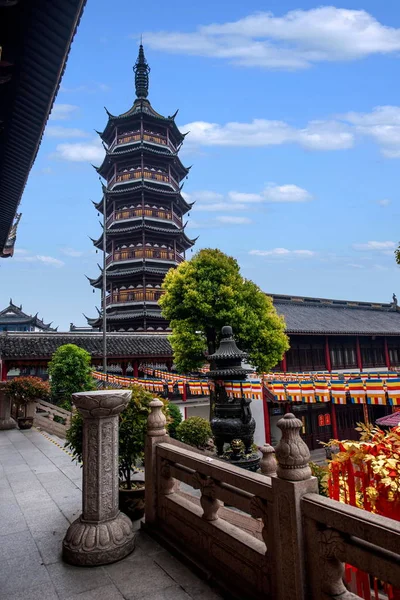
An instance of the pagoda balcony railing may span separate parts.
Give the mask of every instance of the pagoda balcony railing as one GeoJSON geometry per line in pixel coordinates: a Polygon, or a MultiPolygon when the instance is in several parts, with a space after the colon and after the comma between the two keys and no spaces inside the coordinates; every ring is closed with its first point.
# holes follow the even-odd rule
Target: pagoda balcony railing
{"type": "Polygon", "coordinates": [[[124,220],[132,219],[136,217],[147,217],[151,218],[167,220],[172,221],[182,228],[182,220],[172,211],[163,210],[150,208],[136,208],[134,209],[124,209],[115,211],[107,218],[106,225],[108,227],[114,222],[124,220]]]}
{"type": "Polygon", "coordinates": [[[146,290],[143,289],[139,290],[126,291],[112,294],[106,298],[106,306],[113,304],[122,304],[136,302],[152,302],[157,303],[160,298],[165,292],[162,290],[146,290]]]}
{"type": "Polygon", "coordinates": [[[117,146],[139,142],[143,141],[149,143],[165,146],[169,147],[174,153],[176,149],[172,142],[165,136],[161,134],[148,131],[144,130],[142,136],[140,130],[136,131],[128,132],[117,136],[109,147],[109,151],[111,151],[117,146]]]}
{"type": "Polygon", "coordinates": [[[141,248],[133,250],[131,249],[115,251],[113,256],[111,253],[106,260],[107,267],[111,262],[126,261],[140,259],[146,259],[166,261],[176,262],[179,263],[185,260],[179,253],[172,250],[141,248]]]}
{"type": "Polygon", "coordinates": [[[167,173],[154,171],[147,169],[143,169],[143,170],[139,168],[133,171],[118,173],[112,176],[112,177],[108,182],[108,187],[110,188],[116,184],[124,183],[132,180],[136,180],[140,179],[154,181],[158,183],[172,185],[175,189],[179,189],[179,184],[174,177],[168,175],[167,173]]]}

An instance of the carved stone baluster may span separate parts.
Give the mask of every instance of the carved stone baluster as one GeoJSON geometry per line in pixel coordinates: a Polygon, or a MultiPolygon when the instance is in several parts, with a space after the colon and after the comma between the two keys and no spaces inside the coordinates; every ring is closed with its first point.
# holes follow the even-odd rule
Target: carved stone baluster
{"type": "Polygon", "coordinates": [[[171,468],[169,462],[165,460],[161,460],[161,467],[160,471],[161,479],[160,483],[161,491],[164,495],[169,495],[175,493],[179,488],[179,482],[171,476],[171,468]]]}
{"type": "Polygon", "coordinates": [[[106,391],[82,392],[73,394],[73,401],[83,418],[83,508],[82,515],[70,525],[63,542],[63,557],[66,562],[82,566],[90,566],[111,563],[124,557],[133,550],[135,540],[131,521],[127,516],[119,511],[118,504],[119,481],[118,476],[118,416],[128,403],[132,393],[128,390],[108,390],[106,391]]]}
{"type": "Polygon", "coordinates": [[[15,428],[17,425],[16,421],[11,417],[11,402],[9,398],[6,394],[6,382],[0,382],[0,430],[6,430],[15,428]]]}
{"type": "Polygon", "coordinates": [[[266,444],[258,449],[262,452],[262,456],[260,464],[261,473],[267,476],[276,476],[277,467],[277,463],[275,455],[275,450],[270,444],[266,444]]]}
{"type": "Polygon", "coordinates": [[[253,518],[261,518],[263,522],[263,528],[261,533],[265,544],[268,550],[268,539],[269,535],[268,526],[268,509],[267,502],[261,498],[254,496],[250,504],[250,513],[253,518]]]}
{"type": "Polygon", "coordinates": [[[302,422],[291,413],[287,413],[277,424],[282,433],[281,439],[275,450],[277,461],[277,476],[271,478],[273,498],[272,517],[270,526],[273,545],[269,557],[271,564],[271,571],[273,591],[273,597],[279,600],[302,600],[305,596],[305,569],[302,521],[300,504],[302,496],[308,493],[318,493],[318,484],[316,478],[311,476],[311,470],[308,464],[310,456],[308,448],[300,436],[302,422]]]}
{"type": "Polygon", "coordinates": [[[165,436],[167,432],[166,431],[166,418],[163,412],[162,413],[163,402],[155,397],[150,403],[150,413],[147,422],[147,435],[152,437],[165,436]]]}
{"type": "Polygon", "coordinates": [[[321,570],[320,578],[321,584],[321,592],[325,593],[327,598],[340,598],[340,600],[351,600],[359,597],[347,590],[343,582],[344,569],[344,565],[338,557],[338,554],[343,556],[344,552],[344,546],[340,533],[334,530],[327,529],[319,533],[319,552],[320,562],[318,566],[321,570]]]}
{"type": "Polygon", "coordinates": [[[147,433],[145,445],[145,460],[146,470],[145,493],[145,517],[147,525],[154,524],[157,519],[159,498],[158,497],[158,492],[164,481],[157,468],[157,446],[160,442],[169,441],[166,429],[166,417],[162,411],[163,405],[161,400],[155,398],[150,403],[150,412],[147,422],[147,433]],[[159,483],[159,478],[162,479],[159,483]]]}
{"type": "Polygon", "coordinates": [[[215,521],[219,518],[218,515],[219,508],[222,506],[222,502],[216,498],[216,487],[214,479],[200,474],[201,473],[196,473],[193,477],[193,488],[201,490],[201,494],[200,503],[203,510],[202,518],[207,521],[215,521]]]}
{"type": "Polygon", "coordinates": [[[309,464],[310,456],[310,452],[307,446],[300,436],[300,430],[303,425],[301,421],[295,417],[292,413],[287,413],[283,418],[278,421],[277,426],[281,429],[282,435],[281,439],[275,449],[278,464],[277,469],[277,474],[279,478],[291,481],[301,481],[309,479],[312,474],[309,464]]]}

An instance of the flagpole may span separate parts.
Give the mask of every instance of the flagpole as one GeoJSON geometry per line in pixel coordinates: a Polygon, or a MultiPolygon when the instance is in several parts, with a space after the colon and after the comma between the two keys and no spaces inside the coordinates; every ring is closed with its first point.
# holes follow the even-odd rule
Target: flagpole
{"type": "Polygon", "coordinates": [[[106,303],[107,280],[106,269],[106,245],[107,241],[106,236],[106,222],[107,218],[106,211],[106,195],[104,192],[103,199],[103,261],[102,294],[103,316],[103,334],[102,338],[103,344],[103,373],[105,374],[105,378],[103,382],[104,389],[107,385],[108,378],[107,369],[107,326],[106,303]]]}

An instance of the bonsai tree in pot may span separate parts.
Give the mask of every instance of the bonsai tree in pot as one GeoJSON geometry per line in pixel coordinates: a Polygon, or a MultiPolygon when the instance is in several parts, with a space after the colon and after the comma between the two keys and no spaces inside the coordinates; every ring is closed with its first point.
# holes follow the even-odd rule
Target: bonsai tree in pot
{"type": "MultiPolygon", "coordinates": [[[[133,520],[140,519],[144,514],[144,497],[145,491],[144,478],[137,469],[137,465],[144,458],[144,449],[147,426],[147,419],[150,412],[150,403],[155,396],[138,385],[134,385],[130,388],[132,392],[132,397],[126,409],[119,416],[119,497],[120,509],[133,520]]],[[[66,433],[67,440],[66,445],[71,451],[74,459],[82,462],[82,438],[83,420],[78,412],[72,418],[70,429],[66,433]]],[[[164,410],[169,420],[167,400],[162,400],[164,404],[164,410]]]]}
{"type": "Polygon", "coordinates": [[[33,426],[33,421],[36,410],[36,405],[39,400],[48,400],[50,395],[50,387],[48,383],[37,377],[28,376],[26,377],[17,377],[7,382],[6,392],[10,399],[12,404],[16,406],[16,412],[18,424],[20,429],[29,429],[33,426]]]}

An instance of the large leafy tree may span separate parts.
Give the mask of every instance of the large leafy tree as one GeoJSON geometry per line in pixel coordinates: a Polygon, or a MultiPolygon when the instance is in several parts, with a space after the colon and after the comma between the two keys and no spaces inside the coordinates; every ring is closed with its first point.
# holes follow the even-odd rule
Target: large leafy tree
{"type": "Polygon", "coordinates": [[[178,268],[168,272],[163,283],[165,293],[160,301],[164,317],[169,320],[172,329],[171,342],[178,370],[185,372],[195,369],[203,364],[206,350],[210,353],[214,352],[219,342],[221,328],[226,325],[231,325],[239,345],[244,350],[248,352],[251,364],[260,372],[268,371],[278,362],[289,347],[288,339],[284,331],[285,325],[283,318],[277,314],[271,299],[253,282],[242,277],[237,261],[216,249],[203,249],[190,260],[180,264],[178,268]]]}
{"type": "Polygon", "coordinates": [[[66,408],[70,410],[72,393],[83,391],[92,390],[94,387],[91,371],[91,355],[85,350],[73,344],[66,344],[58,348],[54,353],[48,367],[51,380],[51,390],[53,398],[66,408]]]}

